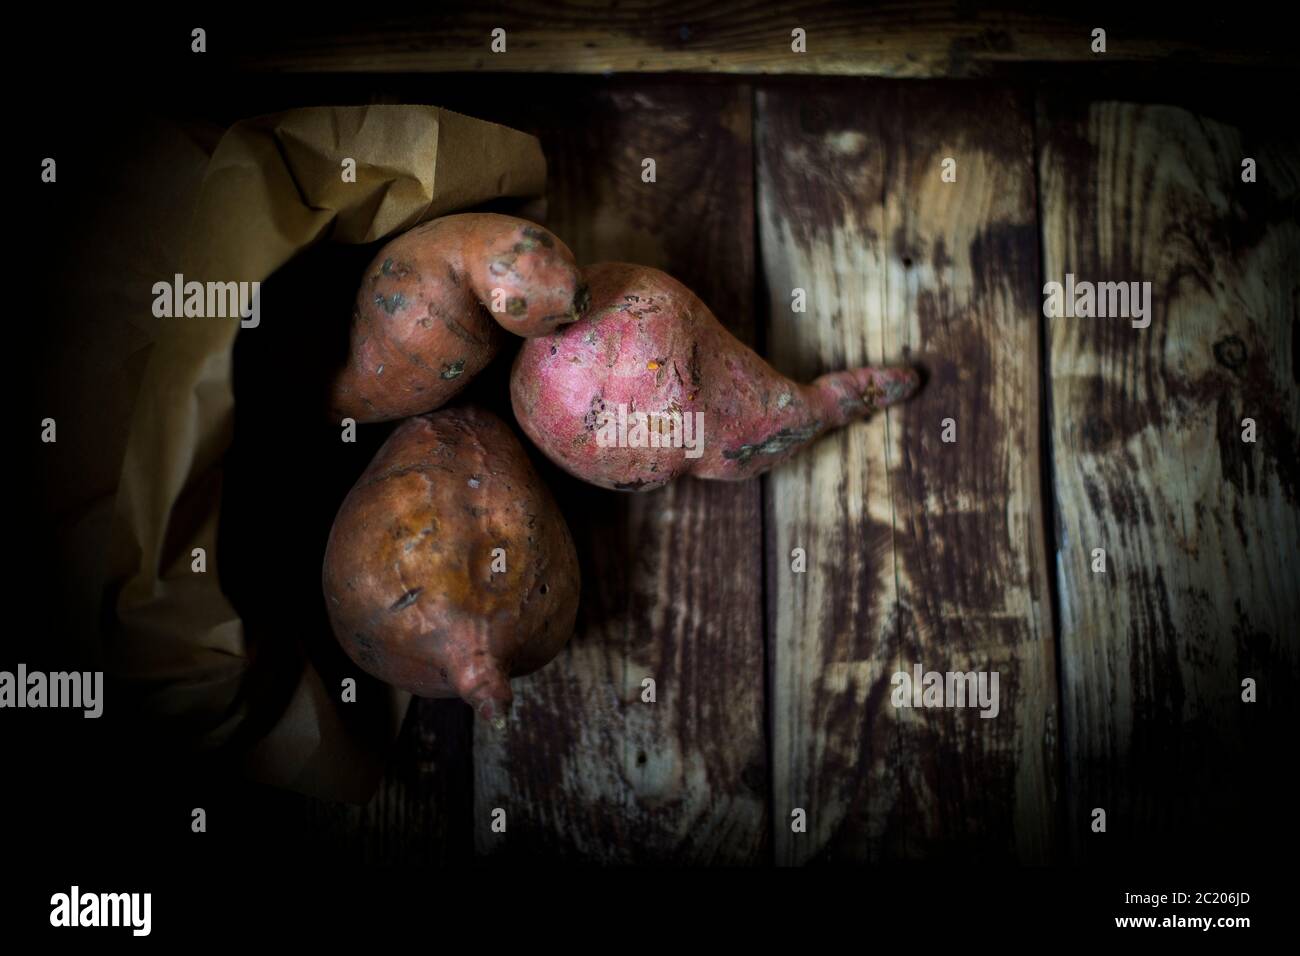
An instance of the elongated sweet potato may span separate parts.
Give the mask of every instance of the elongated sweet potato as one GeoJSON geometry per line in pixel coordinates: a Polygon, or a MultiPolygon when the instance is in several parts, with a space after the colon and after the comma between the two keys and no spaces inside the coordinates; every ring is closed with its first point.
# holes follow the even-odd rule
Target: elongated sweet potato
{"type": "Polygon", "coordinates": [[[367,270],[355,301],[348,358],[331,385],[331,414],[337,419],[350,416],[360,423],[389,420],[438,409],[462,389],[500,350],[502,328],[521,336],[539,335],[576,318],[586,299],[571,252],[558,238],[539,226],[520,219],[494,214],[462,214],[435,219],[408,231],[382,247],[367,270]]]}
{"type": "Polygon", "coordinates": [[[571,535],[552,498],[508,427],[487,411],[457,407],[413,418],[397,427],[343,502],[330,533],[323,567],[323,588],[333,629],[345,650],[362,669],[393,685],[425,697],[462,696],[482,716],[500,725],[513,698],[508,678],[532,672],[553,658],[573,632],[579,589],[579,571],[571,535]]]}
{"type": "Polygon", "coordinates": [[[516,417],[531,440],[561,467],[589,483],[620,490],[650,490],[684,473],[711,479],[742,479],[758,475],[790,457],[821,434],[912,395],[920,380],[911,368],[857,368],[828,374],[805,386],[784,377],[726,331],[709,310],[689,289],[660,270],[622,263],[604,263],[583,270],[591,302],[579,321],[524,344],[511,371],[511,398],[516,417]]]}

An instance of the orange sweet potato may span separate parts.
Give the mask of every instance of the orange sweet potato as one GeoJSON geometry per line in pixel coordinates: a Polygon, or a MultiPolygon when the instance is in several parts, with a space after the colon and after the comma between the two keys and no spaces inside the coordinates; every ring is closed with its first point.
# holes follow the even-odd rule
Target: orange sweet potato
{"type": "Polygon", "coordinates": [[[457,407],[409,419],[394,431],[343,502],[330,533],[324,561],[323,588],[333,629],[346,652],[365,672],[422,697],[459,696],[500,727],[513,698],[508,678],[530,673],[552,659],[572,634],[579,592],[579,571],[572,537],[551,496],[509,428],[492,414],[470,407],[457,407]]]}
{"type": "Polygon", "coordinates": [[[502,346],[501,328],[525,337],[550,331],[580,315],[585,296],[571,251],[556,237],[534,223],[498,214],[460,214],[432,220],[397,237],[380,250],[364,275],[354,306],[348,356],[331,385],[330,411],[336,421],[348,416],[359,422],[387,421],[440,408],[461,390],[489,362],[502,346]]]}

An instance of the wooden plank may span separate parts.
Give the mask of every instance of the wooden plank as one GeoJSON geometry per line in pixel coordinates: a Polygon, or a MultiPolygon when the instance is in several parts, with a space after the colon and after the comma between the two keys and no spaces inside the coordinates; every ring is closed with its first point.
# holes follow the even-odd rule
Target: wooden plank
{"type": "Polygon", "coordinates": [[[890,420],[901,430],[900,457],[890,457],[904,663],[922,662],[938,671],[985,671],[999,674],[998,716],[982,719],[967,709],[902,710],[903,720],[915,722],[913,788],[921,797],[908,851],[924,856],[957,852],[1045,863],[1056,849],[1057,679],[1041,488],[1039,250],[1034,181],[1032,104],[1009,89],[941,86],[900,88],[886,200],[886,218],[892,250],[886,282],[886,314],[906,321],[884,325],[886,352],[907,355],[930,370],[932,387],[890,420]],[[942,182],[942,163],[955,159],[957,182],[942,182]],[[954,419],[956,441],[943,442],[944,418],[954,419]]]}
{"type": "Polygon", "coordinates": [[[1276,825],[1290,817],[1280,755],[1294,751],[1300,611],[1300,512],[1297,508],[1297,282],[1300,248],[1295,206],[1300,175],[1295,136],[1269,127],[1248,130],[1169,106],[1079,102],[1065,95],[1039,102],[1046,279],[1151,283],[1150,326],[1136,329],[1127,318],[1051,318],[1049,325],[1052,437],[1059,524],[1057,536],[1069,832],[1075,854],[1090,859],[1124,856],[1204,859],[1277,840],[1276,825]],[[1241,162],[1248,155],[1258,162],[1259,182],[1243,183],[1241,162]],[[1258,680],[1259,703],[1242,703],[1241,680],[1258,680]],[[1090,831],[1092,809],[1107,810],[1106,836],[1090,831]],[[1241,421],[1257,421],[1257,443],[1243,443],[1241,421]],[[1091,570],[1094,548],[1106,549],[1106,573],[1091,570]]]}
{"type": "Polygon", "coordinates": [[[1294,61],[1295,46],[1288,30],[1261,27],[1257,18],[1170,18],[1162,12],[1133,5],[1110,10],[1050,11],[1037,4],[1006,2],[976,9],[958,0],[922,0],[907,4],[871,6],[840,0],[796,0],[767,8],[742,0],[716,2],[636,0],[601,5],[529,1],[501,7],[470,3],[443,3],[431,14],[349,24],[345,33],[328,20],[305,23],[297,16],[280,30],[263,21],[257,30],[224,30],[213,53],[249,70],[348,72],[541,72],[582,73],[689,71],[738,73],[871,75],[886,77],[965,77],[989,74],[1023,64],[1100,62],[1091,48],[1093,28],[1107,29],[1106,63],[1205,63],[1279,65],[1294,61]],[[492,30],[506,30],[506,51],[491,52],[492,30]],[[805,53],[792,51],[792,29],[806,30],[805,53]]]}
{"type": "MultiPolygon", "coordinates": [[[[384,775],[370,800],[362,805],[318,798],[239,780],[215,782],[207,777],[175,784],[179,792],[204,793],[210,820],[219,820],[223,833],[240,833],[250,847],[264,847],[266,841],[277,841],[304,866],[367,867],[445,866],[470,862],[473,857],[471,728],[473,713],[458,700],[412,700],[400,734],[387,755],[384,775]]],[[[228,846],[218,852],[234,852],[228,846]]]]}
{"type": "MultiPolygon", "coordinates": [[[[874,860],[888,854],[889,809],[899,801],[895,728],[879,695],[889,679],[895,593],[892,517],[884,456],[885,417],[828,436],[767,478],[768,628],[770,632],[774,849],[777,863],[801,863],[823,856],[874,860]],[[806,550],[809,571],[797,577],[790,567],[795,547],[806,550]],[[792,833],[791,815],[799,809],[808,813],[808,833],[792,833]]],[[[877,87],[871,96],[819,88],[814,95],[760,88],[756,101],[759,243],[768,304],[767,349],[770,361],[783,373],[805,382],[830,369],[883,360],[882,314],[884,150],[877,87]],[[794,288],[808,291],[808,313],[790,313],[794,288]]]]}
{"type": "Polygon", "coordinates": [[[760,91],[758,117],[760,246],[769,302],[769,350],[784,372],[803,379],[846,365],[910,360],[929,370],[929,385],[914,402],[838,433],[769,478],[769,574],[777,860],[788,864],[820,859],[878,860],[952,854],[1041,861],[1054,850],[1055,674],[1039,483],[1038,265],[1030,109],[1005,89],[876,86],[760,91]],[[893,706],[891,677],[915,664],[934,671],[998,671],[1000,708],[996,718],[981,719],[974,709],[911,710],[893,706]],[[797,806],[809,811],[808,834],[791,833],[788,814],[797,806]],[[808,550],[808,573],[792,573],[789,554],[797,546],[808,550]],[[808,290],[808,314],[791,312],[791,289],[808,290]],[[945,157],[957,159],[957,183],[940,181],[945,157]],[[941,441],[943,418],[956,421],[956,443],[941,441]]]}
{"type": "Polygon", "coordinates": [[[333,865],[441,865],[466,861],[473,853],[472,800],[468,783],[472,778],[470,744],[473,713],[456,700],[424,700],[414,698],[378,789],[367,805],[361,806],[284,795],[300,803],[298,821],[290,815],[288,829],[298,829],[309,835],[317,859],[329,859],[333,865]]]}
{"type": "MultiPolygon", "coordinates": [[[[542,671],[514,683],[517,696],[510,727],[503,739],[480,725],[475,736],[475,838],[478,851],[496,858],[536,857],[616,863],[756,863],[768,858],[766,742],[764,732],[761,521],[759,485],[684,481],[660,491],[637,495],[606,492],[543,468],[575,535],[584,579],[578,630],[565,651],[542,671]],[[496,834],[489,826],[494,808],[506,810],[507,831],[496,834]],[[657,703],[642,703],[642,679],[657,683],[657,703]]],[[[562,81],[536,84],[527,104],[476,113],[541,134],[550,169],[548,225],[571,246],[580,263],[624,259],[664,268],[696,291],[733,332],[749,340],[753,333],[751,91],[742,86],[614,85],[562,81]],[[657,182],[641,182],[642,158],[656,158],[657,182]]]]}

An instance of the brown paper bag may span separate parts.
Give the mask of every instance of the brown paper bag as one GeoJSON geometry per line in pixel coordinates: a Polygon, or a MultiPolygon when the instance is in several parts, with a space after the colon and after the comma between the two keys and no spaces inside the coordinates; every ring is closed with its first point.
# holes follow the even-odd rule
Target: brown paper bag
{"type": "MultiPolygon", "coordinates": [[[[165,723],[171,734],[200,749],[239,749],[241,763],[256,780],[313,794],[358,802],[367,800],[382,771],[383,748],[398,731],[409,697],[388,687],[347,705],[300,654],[287,676],[296,685],[268,731],[248,729],[260,682],[249,682],[250,664],[259,649],[248,644],[243,623],[220,588],[217,539],[222,459],[232,439],[231,357],[236,335],[258,335],[258,328],[241,328],[239,318],[159,318],[130,421],[111,531],[106,588],[116,619],[106,641],[105,660],[114,676],[139,689],[149,718],[165,723]],[[194,548],[206,552],[207,572],[193,571],[194,548]],[[342,718],[344,706],[369,711],[368,719],[342,718]]],[[[177,253],[184,281],[259,282],[317,242],[369,243],[409,228],[420,221],[497,198],[537,196],[545,189],[545,162],[537,139],[526,134],[432,107],[373,106],[305,109],[239,122],[222,136],[207,165],[196,198],[176,197],[178,205],[193,201],[194,215],[177,253]],[[343,180],[346,159],[355,160],[355,183],[343,180]]],[[[147,283],[136,283],[141,295],[131,308],[149,310],[154,293],[147,283]]],[[[273,654],[283,669],[285,646],[273,654]]]]}

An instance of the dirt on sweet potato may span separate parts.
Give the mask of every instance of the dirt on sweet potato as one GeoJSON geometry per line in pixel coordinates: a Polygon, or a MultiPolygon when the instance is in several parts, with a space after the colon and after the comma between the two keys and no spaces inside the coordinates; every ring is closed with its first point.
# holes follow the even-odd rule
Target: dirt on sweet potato
{"type": "Polygon", "coordinates": [[[580,320],[523,344],[511,373],[511,400],[517,418],[529,438],[552,460],[578,478],[614,490],[650,490],[688,473],[702,478],[736,480],[759,475],[798,452],[823,433],[909,397],[920,386],[917,371],[906,367],[849,369],[824,375],[806,386],[784,377],[728,332],[690,290],[660,270],[623,263],[603,263],[583,270],[591,301],[580,320]]]}
{"type": "Polygon", "coordinates": [[[396,419],[440,408],[457,394],[501,350],[503,329],[524,337],[542,334],[576,318],[586,301],[572,253],[558,238],[534,223],[504,215],[473,213],[442,217],[416,227],[383,246],[364,274],[353,309],[348,357],[331,384],[330,414],[336,421],[348,416],[362,423],[396,419]]]}
{"type": "Polygon", "coordinates": [[[508,427],[493,415],[472,407],[456,407],[413,418],[397,427],[345,499],[333,524],[324,559],[323,588],[332,626],[345,651],[365,672],[423,697],[461,696],[483,717],[501,723],[513,697],[508,679],[532,672],[553,658],[573,632],[579,591],[579,572],[573,541],[552,497],[508,427]]]}

